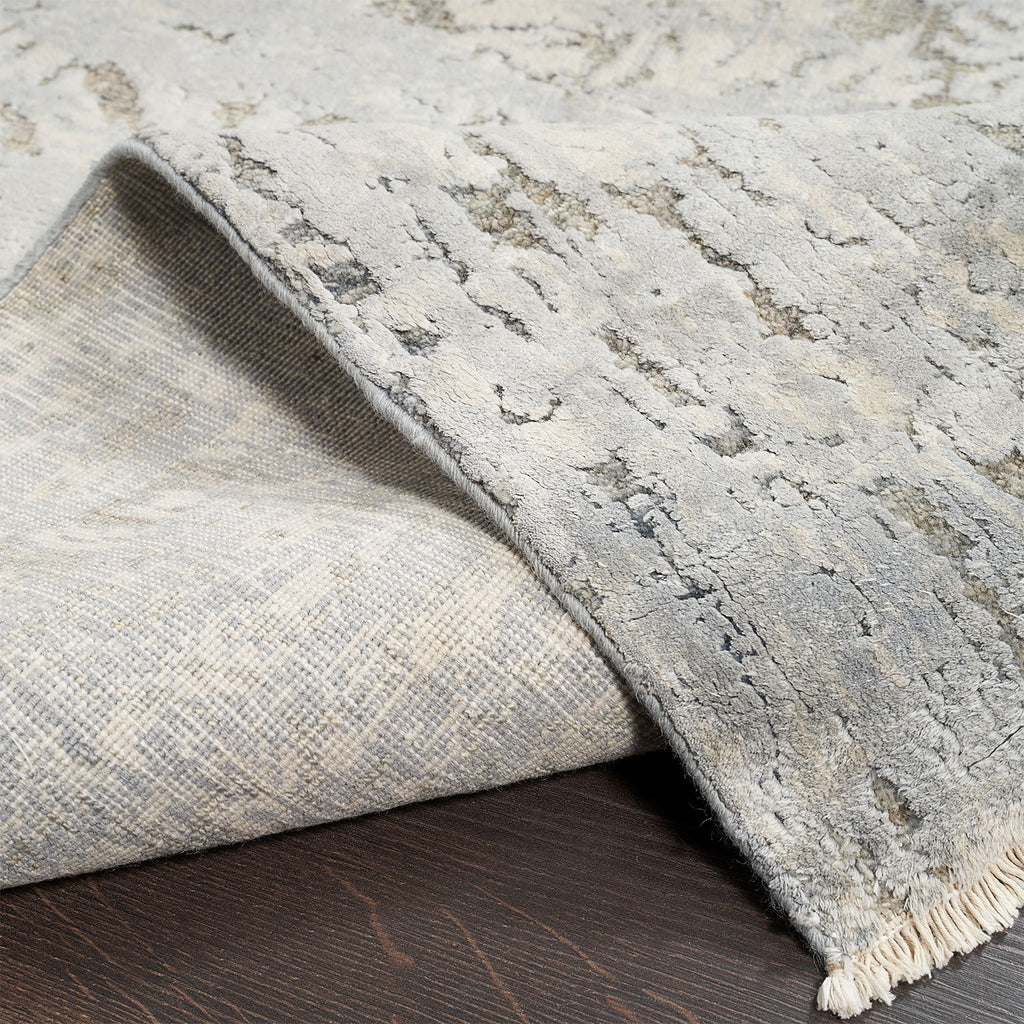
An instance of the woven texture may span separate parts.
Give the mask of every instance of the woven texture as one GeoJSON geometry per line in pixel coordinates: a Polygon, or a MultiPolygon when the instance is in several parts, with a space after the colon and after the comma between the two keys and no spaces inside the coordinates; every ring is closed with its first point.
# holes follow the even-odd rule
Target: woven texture
{"type": "MultiPolygon", "coordinates": [[[[22,505],[12,505],[12,586],[12,715],[45,746],[82,752],[37,812],[51,819],[71,777],[91,801],[98,739],[50,724],[36,694],[61,678],[67,715],[87,698],[130,706],[158,672],[140,670],[125,693],[108,683],[135,655],[99,634],[84,594],[115,592],[134,628],[212,668],[266,666],[275,691],[333,665],[376,710],[374,758],[401,762],[356,809],[506,778],[621,752],[649,742],[611,670],[623,678],[701,786],[719,820],[830,972],[821,1005],[851,1015],[1009,924],[1024,898],[1024,309],[1023,24],[1016,4],[665,4],[417,2],[332,5],[156,5],[133,17],[118,3],[21,11],[0,37],[13,67],[3,114],[8,194],[24,198],[5,261],[30,270],[4,301],[16,382],[8,391],[22,505]],[[305,393],[323,375],[290,361],[314,334],[367,402],[439,468],[417,462],[427,495],[447,473],[523,557],[513,557],[460,497],[418,504],[404,468],[374,497],[401,509],[392,541],[371,540],[364,507],[380,446],[338,445],[365,454],[355,507],[324,511],[321,422],[338,401],[305,393]],[[177,344],[190,352],[202,308],[214,337],[255,331],[285,368],[279,385],[225,362],[216,384],[193,379],[186,359],[157,383],[146,377],[177,344]],[[463,772],[437,700],[412,707],[427,664],[485,709],[499,701],[491,760],[463,772]],[[145,482],[124,495],[75,470],[86,497],[64,498],[56,453],[110,452],[142,430],[155,440],[138,459],[145,482]],[[197,251],[179,270],[193,284],[153,322],[186,225],[206,238],[185,203],[224,238],[269,294],[240,302],[242,267],[197,251]],[[48,222],[110,142],[135,134],[85,186],[88,203],[50,250],[26,254],[30,230],[48,222]],[[316,627],[340,544],[369,557],[341,576],[373,622],[348,609],[316,627]],[[122,239],[156,238],[145,278],[119,290],[103,274],[122,239]],[[181,196],[135,231],[114,214],[156,174],[181,196]],[[464,587],[433,609],[436,578],[415,591],[404,566],[443,559],[446,572],[485,588],[472,600],[464,587]],[[304,429],[257,428],[231,402],[287,396],[304,429]],[[87,566],[82,527],[39,533],[47,501],[73,519],[88,504],[97,542],[87,566]],[[217,473],[266,482],[275,499],[231,502],[216,485],[217,473]],[[78,643],[98,659],[88,672],[46,669],[46,651],[74,652],[78,643]],[[108,374],[88,351],[108,345],[112,298],[126,339],[108,374]],[[64,408],[41,420],[27,396],[68,377],[64,408]],[[202,421],[204,457],[162,456],[202,421]],[[473,616],[500,617],[502,653],[490,655],[473,616]],[[109,566],[110,536],[147,562],[138,571],[109,566]],[[401,664],[393,685],[343,660],[401,664]],[[44,359],[63,332],[71,374],[44,359]],[[125,363],[139,335],[153,359],[125,363]],[[51,306],[74,327],[56,331],[51,306]],[[40,622],[62,623],[41,643],[40,622]],[[412,779],[445,775],[434,790],[412,779]]],[[[254,803],[251,833],[312,819],[305,810],[361,770],[362,738],[324,775],[301,768],[254,803]],[[278,818],[266,810],[281,791],[295,794],[278,818]]],[[[209,821],[177,832],[178,846],[226,839],[245,830],[216,832],[245,802],[204,782],[182,799],[209,821]]],[[[183,778],[220,748],[231,776],[238,731],[225,711],[213,714],[195,755],[158,755],[183,778]]],[[[138,813],[132,784],[99,800],[104,836],[138,813]]],[[[179,743],[202,715],[176,707],[160,743],[179,743]]],[[[52,845],[30,822],[21,832],[41,858],[52,845]]],[[[45,762],[10,729],[19,765],[45,762]]],[[[303,764],[321,764],[316,741],[297,741],[303,764]]],[[[332,738],[329,696],[310,693],[332,738]]],[[[91,867],[69,855],[55,871],[91,867]]]]}
{"type": "Polygon", "coordinates": [[[0,399],[3,562],[0,795],[2,880],[8,885],[221,843],[587,764],[655,746],[656,734],[580,629],[462,494],[373,411],[316,341],[256,284],[245,265],[157,179],[127,168],[105,181],[74,223],[0,307],[4,389],[0,399]]]}

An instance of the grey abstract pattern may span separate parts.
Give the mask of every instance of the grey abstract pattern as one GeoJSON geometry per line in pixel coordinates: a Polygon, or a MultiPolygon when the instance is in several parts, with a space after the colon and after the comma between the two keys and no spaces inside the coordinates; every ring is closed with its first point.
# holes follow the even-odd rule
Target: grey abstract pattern
{"type": "Polygon", "coordinates": [[[189,143],[154,137],[155,147],[223,213],[329,333],[339,356],[420,423],[497,507],[614,648],[623,669],[786,909],[829,963],[845,963],[907,916],[923,911],[1021,843],[1021,576],[1024,563],[1020,486],[1022,350],[1014,265],[1003,240],[1021,236],[1014,190],[1020,159],[963,115],[925,115],[713,124],[667,130],[499,129],[446,135],[353,128],[189,143]],[[1004,282],[972,287],[971,268],[985,266],[1004,282]]]}
{"type": "MultiPolygon", "coordinates": [[[[221,73],[142,67],[147,46],[218,47],[227,69],[276,27],[270,8],[240,18],[227,8],[130,24],[116,40],[85,35],[62,72],[99,97],[100,115],[146,140],[122,150],[121,177],[163,174],[235,247],[266,287],[316,333],[371,401],[486,511],[623,677],[700,783],[724,825],[829,970],[821,1004],[849,1016],[1009,924],[1024,898],[1024,628],[1024,325],[1020,10],[983,4],[664,5],[403,4],[353,5],[339,36],[287,33],[256,62],[275,84],[258,100],[224,97],[221,73]],[[160,106],[167,81],[183,91],[194,124],[160,106]],[[308,78],[286,73],[299,52],[324,55],[308,78]],[[327,67],[362,46],[352,80],[327,67]]],[[[19,155],[3,181],[45,162],[49,80],[22,77],[4,119],[19,155]]],[[[606,695],[618,751],[647,741],[594,654],[593,690],[606,695]]],[[[25,11],[8,34],[31,60],[34,26],[75,19],[25,11]]],[[[566,724],[591,702],[570,684],[558,693],[566,724]]],[[[86,227],[101,215],[87,206],[76,221],[86,227]]],[[[17,304],[38,264],[6,301],[17,304]]]]}
{"type": "Polygon", "coordinates": [[[5,274],[55,220],[90,168],[113,144],[147,125],[181,129],[310,128],[333,124],[393,121],[419,125],[534,123],[655,123],[680,117],[848,112],[1001,102],[1011,110],[1024,100],[1020,61],[1024,46],[1024,23],[1016,0],[958,3],[929,0],[714,0],[561,0],[553,5],[524,0],[295,0],[288,5],[234,0],[93,0],[86,5],[69,0],[11,0],[0,7],[0,197],[6,211],[0,239],[0,274],[5,274]]]}

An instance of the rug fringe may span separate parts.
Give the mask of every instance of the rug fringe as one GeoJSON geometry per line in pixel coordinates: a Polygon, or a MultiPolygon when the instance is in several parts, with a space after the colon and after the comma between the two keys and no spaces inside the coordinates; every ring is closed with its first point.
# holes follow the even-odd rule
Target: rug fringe
{"type": "Polygon", "coordinates": [[[1018,846],[997,859],[971,887],[952,889],[941,903],[924,912],[910,917],[895,931],[847,960],[829,965],[829,974],[819,989],[817,1006],[844,1019],[863,1013],[875,999],[890,1004],[894,998],[892,990],[898,983],[914,981],[945,965],[954,953],[965,953],[979,946],[995,933],[1011,926],[1024,902],[1024,846],[1018,846]]]}

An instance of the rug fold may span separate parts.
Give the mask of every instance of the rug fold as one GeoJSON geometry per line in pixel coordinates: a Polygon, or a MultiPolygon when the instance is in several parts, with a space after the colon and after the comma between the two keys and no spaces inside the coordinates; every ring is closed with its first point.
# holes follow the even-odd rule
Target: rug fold
{"type": "MultiPolygon", "coordinates": [[[[224,115],[219,128],[150,124],[110,150],[43,247],[24,260],[0,304],[5,384],[5,642],[2,684],[8,884],[229,841],[448,792],[466,791],[651,747],[658,727],[783,912],[827,970],[818,1006],[848,1018],[1011,925],[1024,899],[1024,123],[1004,86],[967,91],[955,105],[942,98],[897,109],[766,102],[692,108],[565,105],[551,117],[394,117],[224,115]]],[[[906,26],[879,34],[842,22],[863,55],[906,26]]],[[[428,29],[467,37],[479,29],[450,15],[428,29]]],[[[618,80],[610,95],[630,93],[640,78],[618,80]]]]}
{"type": "MultiPolygon", "coordinates": [[[[1022,840],[1018,737],[1021,724],[1021,502],[1014,476],[1021,446],[1022,347],[1015,273],[1019,158],[987,132],[998,111],[656,125],[652,128],[527,128],[420,132],[376,126],[193,139],[152,136],[149,143],[224,216],[368,391],[498,521],[636,690],[778,901],[829,965],[872,956],[961,891],[973,892],[1022,840]],[[970,277],[982,265],[1004,283],[981,289],[970,277]]],[[[975,945],[984,929],[965,928],[949,949],[975,945]]],[[[924,971],[943,960],[942,943],[921,961],[924,971]]]]}
{"type": "Polygon", "coordinates": [[[0,303],[0,348],[5,368],[2,425],[3,662],[0,666],[2,884],[13,885],[221,844],[444,795],[481,789],[650,749],[659,744],[655,731],[584,634],[466,498],[376,414],[304,326],[254,280],[248,268],[149,166],[119,154],[99,168],[62,231],[0,303]]]}

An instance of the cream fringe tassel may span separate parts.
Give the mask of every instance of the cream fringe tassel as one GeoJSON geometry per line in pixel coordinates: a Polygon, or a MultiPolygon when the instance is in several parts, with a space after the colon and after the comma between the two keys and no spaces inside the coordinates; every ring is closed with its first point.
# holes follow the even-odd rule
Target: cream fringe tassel
{"type": "Polygon", "coordinates": [[[900,982],[916,980],[945,965],[954,953],[965,953],[977,947],[997,932],[1006,929],[1012,924],[1024,902],[1024,846],[1013,849],[993,863],[976,883],[969,888],[951,890],[940,904],[925,912],[910,917],[895,931],[845,961],[830,965],[829,974],[819,989],[817,1005],[845,1019],[864,1012],[875,999],[890,1004],[894,998],[891,990],[900,982]]]}

